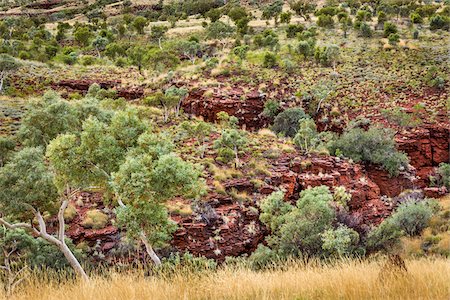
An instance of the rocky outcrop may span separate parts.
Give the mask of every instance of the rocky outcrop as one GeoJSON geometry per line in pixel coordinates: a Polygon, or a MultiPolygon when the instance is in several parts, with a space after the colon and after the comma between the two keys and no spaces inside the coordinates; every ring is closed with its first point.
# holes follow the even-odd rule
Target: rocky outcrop
{"type": "Polygon", "coordinates": [[[254,207],[239,204],[226,197],[214,195],[211,200],[203,204],[201,208],[197,208],[197,217],[180,218],[174,217],[180,227],[175,233],[171,245],[181,252],[188,251],[195,255],[199,255],[215,259],[222,262],[226,256],[238,256],[252,253],[263,240],[267,233],[263,225],[260,223],[258,210],[254,207]]]}
{"type": "Polygon", "coordinates": [[[398,176],[390,176],[389,173],[378,166],[368,165],[366,168],[368,177],[379,187],[381,195],[384,195],[390,197],[394,197],[400,194],[405,190],[411,189],[415,189],[418,185],[418,181],[413,170],[404,171],[400,172],[398,176]]]}
{"type": "Polygon", "coordinates": [[[26,8],[33,9],[50,9],[60,5],[64,4],[62,0],[46,0],[44,1],[38,1],[25,5],[26,8]]]}
{"type": "Polygon", "coordinates": [[[425,125],[407,132],[399,133],[396,138],[398,149],[406,153],[410,159],[410,164],[416,168],[416,175],[419,177],[418,186],[422,188],[428,185],[428,178],[433,172],[434,168],[443,162],[450,162],[449,150],[450,148],[450,130],[448,124],[440,124],[436,125],[425,125]]]}
{"type": "Polygon", "coordinates": [[[257,91],[254,91],[246,94],[241,89],[235,88],[230,91],[224,91],[215,88],[211,90],[204,88],[195,88],[189,92],[189,95],[183,103],[183,107],[184,111],[190,114],[203,117],[206,121],[215,122],[217,119],[217,113],[223,111],[238,118],[239,120],[239,125],[244,126],[248,129],[258,129],[267,125],[269,120],[263,116],[261,114],[264,108],[264,96],[257,91]]]}
{"type": "Polygon", "coordinates": [[[361,165],[353,164],[346,160],[329,156],[311,156],[305,157],[288,158],[280,162],[272,178],[272,182],[279,182],[281,186],[286,190],[286,198],[291,201],[297,199],[299,192],[310,187],[314,187],[322,185],[329,186],[332,190],[336,187],[343,185],[352,196],[352,200],[348,203],[351,214],[360,216],[360,224],[377,224],[390,214],[392,207],[381,200],[380,187],[368,177],[365,170],[361,165]]]}
{"type": "Polygon", "coordinates": [[[144,90],[142,87],[136,86],[125,87],[120,84],[123,83],[119,80],[85,80],[81,79],[79,80],[62,80],[52,85],[53,88],[58,89],[64,89],[71,92],[76,91],[85,94],[89,88],[92,84],[96,83],[103,89],[113,89],[117,91],[117,96],[125,98],[127,100],[132,100],[142,98],[144,95],[144,90]]]}

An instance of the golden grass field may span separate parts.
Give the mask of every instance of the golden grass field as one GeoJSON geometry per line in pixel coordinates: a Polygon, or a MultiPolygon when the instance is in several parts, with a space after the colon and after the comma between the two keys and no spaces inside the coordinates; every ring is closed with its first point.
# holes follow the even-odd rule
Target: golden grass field
{"type": "Polygon", "coordinates": [[[405,261],[409,273],[397,276],[391,275],[380,278],[380,270],[383,266],[385,260],[371,261],[347,261],[332,265],[308,266],[293,262],[282,270],[272,270],[257,272],[242,268],[226,269],[194,275],[181,272],[168,278],[145,277],[136,273],[130,274],[114,273],[107,277],[94,277],[90,282],[42,283],[37,280],[30,280],[19,288],[11,299],[63,299],[67,300],[102,299],[224,299],[435,299],[450,299],[450,260],[440,259],[419,259],[405,261]]]}

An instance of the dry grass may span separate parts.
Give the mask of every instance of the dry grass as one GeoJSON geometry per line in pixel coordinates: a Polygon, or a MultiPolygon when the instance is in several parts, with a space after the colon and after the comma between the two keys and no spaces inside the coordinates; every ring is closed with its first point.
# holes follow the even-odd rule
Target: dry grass
{"type": "Polygon", "coordinates": [[[245,269],[222,269],[218,271],[199,275],[175,275],[168,279],[141,276],[136,274],[113,274],[109,279],[101,278],[93,278],[91,282],[86,284],[80,282],[64,283],[41,284],[37,281],[21,288],[12,299],[75,299],[79,300],[88,299],[208,299],[449,299],[450,265],[448,260],[442,259],[421,259],[406,262],[409,274],[380,280],[379,273],[382,263],[374,261],[370,262],[347,261],[333,266],[306,266],[299,264],[294,264],[283,270],[256,272],[245,269]]]}

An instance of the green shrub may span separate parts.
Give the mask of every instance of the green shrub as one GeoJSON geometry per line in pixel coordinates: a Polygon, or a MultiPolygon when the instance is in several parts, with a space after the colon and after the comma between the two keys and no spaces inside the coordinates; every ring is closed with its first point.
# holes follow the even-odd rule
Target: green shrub
{"type": "Polygon", "coordinates": [[[319,27],[328,28],[333,28],[334,26],[334,21],[332,16],[326,15],[321,15],[318,17],[317,24],[319,27]]]}
{"type": "Polygon", "coordinates": [[[322,249],[326,251],[328,256],[336,256],[340,257],[352,255],[356,251],[359,241],[359,234],[354,230],[343,225],[341,225],[336,229],[329,229],[321,234],[323,242],[322,249]]]}
{"type": "Polygon", "coordinates": [[[306,41],[300,41],[297,47],[297,50],[298,54],[302,55],[303,57],[307,57],[312,55],[312,50],[310,45],[311,44],[306,41]]]}
{"type": "Polygon", "coordinates": [[[367,237],[367,249],[372,252],[377,251],[383,250],[389,252],[395,251],[400,244],[400,239],[403,234],[399,227],[393,222],[392,218],[387,218],[377,227],[371,230],[367,237]]]}
{"type": "Polygon", "coordinates": [[[356,16],[356,20],[362,22],[370,22],[372,19],[372,13],[366,10],[358,10],[356,16]]]}
{"type": "Polygon", "coordinates": [[[440,183],[448,189],[450,190],[450,164],[446,163],[442,163],[439,165],[438,172],[438,173],[440,177],[440,183]]]}
{"type": "Polygon", "coordinates": [[[413,12],[412,14],[411,12],[410,19],[413,24],[421,24],[423,23],[423,19],[421,15],[417,13],[413,12]]]}
{"type": "Polygon", "coordinates": [[[274,265],[279,262],[281,258],[280,257],[275,251],[261,244],[259,244],[257,248],[251,255],[248,260],[250,267],[255,270],[260,270],[271,266],[274,265]]]}
{"type": "Polygon", "coordinates": [[[300,108],[289,108],[277,115],[275,119],[273,124],[272,129],[275,133],[290,137],[294,137],[298,130],[300,122],[303,119],[308,118],[308,115],[300,108]]]}
{"type": "Polygon", "coordinates": [[[301,192],[300,197],[295,206],[285,202],[283,193],[277,192],[272,194],[262,201],[260,205],[261,209],[260,220],[271,229],[271,234],[267,239],[268,246],[282,257],[309,255],[320,255],[324,254],[323,247],[322,234],[326,231],[332,228],[332,223],[335,217],[335,213],[330,204],[333,198],[328,187],[320,186],[321,187],[310,188],[301,192]]]}
{"type": "Polygon", "coordinates": [[[395,33],[396,34],[391,34],[388,36],[388,40],[389,44],[394,45],[395,45],[400,41],[400,37],[399,34],[395,33]]]}
{"type": "Polygon", "coordinates": [[[296,25],[292,24],[286,28],[286,32],[287,38],[294,38],[298,35],[296,34],[303,32],[304,30],[305,29],[303,25],[299,24],[296,25]]]}
{"type": "Polygon", "coordinates": [[[278,101],[272,100],[267,100],[264,104],[264,106],[263,115],[268,117],[270,118],[274,118],[280,111],[280,104],[278,101]]]}
{"type": "Polygon", "coordinates": [[[448,30],[450,26],[450,17],[446,16],[439,15],[435,15],[430,18],[430,30],[434,30],[441,29],[448,30]]]}
{"type": "Polygon", "coordinates": [[[420,234],[428,225],[430,220],[433,213],[432,208],[428,205],[426,201],[417,202],[413,201],[409,201],[399,205],[396,211],[391,217],[394,224],[401,230],[406,234],[410,236],[416,236],[420,234]]]}
{"type": "Polygon", "coordinates": [[[101,229],[105,227],[108,222],[108,216],[99,210],[98,209],[95,209],[87,211],[86,215],[81,225],[86,228],[99,229],[101,229]]]}
{"type": "Polygon", "coordinates": [[[361,36],[364,37],[368,38],[372,37],[372,30],[368,24],[364,22],[360,24],[359,29],[361,36]]]}
{"type": "Polygon", "coordinates": [[[256,46],[260,48],[263,47],[267,47],[273,51],[277,48],[279,44],[279,40],[278,36],[274,31],[270,29],[265,29],[261,34],[255,35],[255,36],[253,41],[256,46]]]}
{"type": "Polygon", "coordinates": [[[89,66],[95,64],[97,59],[93,56],[89,55],[85,55],[81,57],[80,62],[81,64],[85,66],[89,66]]]}
{"type": "Polygon", "coordinates": [[[278,64],[277,60],[277,56],[274,53],[268,52],[264,55],[263,67],[266,68],[273,68],[277,66],[278,64]]]}
{"type": "Polygon", "coordinates": [[[384,25],[384,37],[389,37],[390,34],[396,34],[398,31],[397,26],[393,23],[389,22],[385,22],[384,25]]]}
{"type": "Polygon", "coordinates": [[[356,162],[362,162],[360,161],[381,165],[392,176],[396,176],[402,168],[405,168],[408,164],[408,157],[403,153],[397,151],[394,136],[395,133],[391,130],[386,128],[371,127],[366,131],[360,128],[356,128],[346,129],[342,135],[335,141],[331,144],[331,153],[341,153],[345,156],[352,159],[356,162]]]}

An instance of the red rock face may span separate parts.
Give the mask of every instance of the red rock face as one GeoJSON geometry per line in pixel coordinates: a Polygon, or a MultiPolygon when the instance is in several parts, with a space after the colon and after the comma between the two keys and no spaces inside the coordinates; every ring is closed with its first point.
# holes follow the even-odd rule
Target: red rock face
{"type": "Polygon", "coordinates": [[[398,134],[396,138],[398,149],[406,153],[410,159],[410,164],[416,168],[416,174],[419,178],[417,185],[422,188],[428,185],[428,178],[433,172],[435,167],[444,162],[450,162],[449,152],[450,144],[450,132],[448,124],[439,124],[434,126],[428,125],[415,129],[405,133],[398,134]]]}
{"type": "Polygon", "coordinates": [[[258,91],[254,91],[245,95],[242,90],[237,89],[224,93],[217,89],[212,91],[212,95],[205,89],[194,89],[189,92],[189,95],[183,104],[184,111],[190,114],[203,117],[206,121],[215,122],[217,119],[217,113],[223,111],[238,118],[239,120],[239,125],[244,126],[248,129],[258,129],[267,125],[269,120],[261,115],[264,108],[264,97],[258,91]]]}
{"type": "Polygon", "coordinates": [[[96,83],[103,89],[115,89],[117,92],[117,96],[125,98],[127,100],[132,100],[142,98],[144,95],[144,91],[142,87],[125,87],[120,84],[123,83],[119,80],[81,80],[62,80],[52,85],[53,88],[58,89],[62,88],[68,91],[76,91],[85,94],[89,88],[92,84],[96,83]]]}
{"type": "Polygon", "coordinates": [[[236,256],[252,253],[263,240],[266,234],[266,230],[259,220],[259,214],[256,209],[246,206],[240,205],[225,197],[213,197],[216,202],[213,213],[201,212],[197,218],[174,218],[180,227],[175,233],[171,244],[178,250],[183,252],[188,251],[194,255],[203,256],[221,261],[227,256],[236,256]]]}
{"type": "Polygon", "coordinates": [[[379,167],[371,166],[370,165],[366,168],[367,170],[367,174],[370,179],[377,184],[380,190],[381,195],[385,195],[389,197],[394,197],[400,194],[405,190],[410,189],[414,189],[417,187],[418,181],[414,173],[405,171],[406,172],[401,172],[398,176],[394,177],[390,177],[387,171],[384,170],[379,167]]]}
{"type": "MultiPolygon", "coordinates": [[[[367,176],[366,172],[362,166],[357,164],[352,164],[345,160],[334,157],[324,156],[312,157],[291,162],[290,169],[297,175],[298,191],[313,187],[324,185],[330,187],[332,191],[335,187],[344,186],[352,196],[349,206],[351,214],[360,216],[361,220],[361,224],[377,224],[390,214],[392,208],[381,200],[381,192],[379,186],[367,176]]],[[[295,197],[299,197],[295,194],[291,194],[295,197]]]]}

